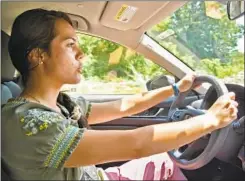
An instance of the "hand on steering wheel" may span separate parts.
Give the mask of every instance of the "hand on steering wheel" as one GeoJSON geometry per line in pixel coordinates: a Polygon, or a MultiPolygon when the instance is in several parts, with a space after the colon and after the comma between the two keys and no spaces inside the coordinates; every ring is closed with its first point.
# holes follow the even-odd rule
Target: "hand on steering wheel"
{"type": "Polygon", "coordinates": [[[206,112],[214,116],[214,119],[209,121],[212,121],[216,129],[218,129],[226,126],[230,124],[233,120],[237,119],[237,114],[238,110],[237,108],[238,104],[235,100],[235,93],[231,92],[230,92],[218,98],[214,104],[213,103],[212,107],[206,112]]]}
{"type": "MultiPolygon", "coordinates": [[[[188,75],[177,83],[179,87],[180,92],[171,106],[169,112],[168,117],[170,121],[181,121],[185,119],[203,114],[209,114],[211,119],[205,121],[211,122],[213,126],[216,130],[212,132],[209,140],[208,141],[201,138],[191,143],[183,153],[180,149],[173,150],[168,152],[171,158],[179,167],[184,169],[191,170],[197,169],[205,165],[214,158],[220,149],[221,149],[228,134],[229,129],[228,125],[234,120],[236,119],[237,111],[237,102],[235,102],[235,93],[229,93],[224,83],[223,83],[214,77],[210,76],[203,76],[195,77],[195,75],[188,75]],[[213,105],[209,110],[196,109],[190,106],[182,107],[183,103],[190,90],[204,82],[207,82],[213,85],[216,91],[219,98],[213,105]],[[201,147],[202,153],[195,158],[186,159],[187,154],[189,157],[194,153],[197,146],[201,147]],[[204,147],[204,142],[206,147],[204,147]]],[[[205,96],[202,104],[205,104],[207,102],[207,98],[205,96]]]]}
{"type": "MultiPolygon", "coordinates": [[[[186,75],[177,83],[176,84],[178,88],[180,93],[183,92],[187,91],[187,90],[191,89],[192,86],[196,77],[196,75],[194,74],[188,74],[186,75]]],[[[194,89],[197,87],[192,88],[194,89]]]]}

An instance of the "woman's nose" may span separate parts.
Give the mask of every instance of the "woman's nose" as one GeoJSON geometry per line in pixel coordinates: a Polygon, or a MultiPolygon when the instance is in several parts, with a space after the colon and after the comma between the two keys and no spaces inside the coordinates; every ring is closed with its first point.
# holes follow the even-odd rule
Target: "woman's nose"
{"type": "Polygon", "coordinates": [[[77,56],[76,57],[78,61],[81,61],[82,60],[84,56],[84,52],[78,47],[77,48],[77,56]]]}

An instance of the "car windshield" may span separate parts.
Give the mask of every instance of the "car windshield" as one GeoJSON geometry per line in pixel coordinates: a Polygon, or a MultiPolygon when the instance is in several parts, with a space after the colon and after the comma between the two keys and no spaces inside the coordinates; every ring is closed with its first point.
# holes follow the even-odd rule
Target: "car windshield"
{"type": "Polygon", "coordinates": [[[227,14],[226,5],[216,1],[190,1],[183,6],[171,16],[166,18],[151,28],[151,29],[145,33],[194,70],[198,74],[213,75],[221,79],[226,83],[235,83],[244,85],[244,16],[234,21],[229,20],[227,14]]]}

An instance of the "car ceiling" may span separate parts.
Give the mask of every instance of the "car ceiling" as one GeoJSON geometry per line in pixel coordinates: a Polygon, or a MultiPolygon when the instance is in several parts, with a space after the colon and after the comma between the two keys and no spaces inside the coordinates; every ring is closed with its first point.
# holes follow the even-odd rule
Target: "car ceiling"
{"type": "Polygon", "coordinates": [[[2,30],[9,34],[10,34],[12,24],[15,18],[21,13],[27,10],[37,8],[41,8],[59,10],[63,11],[69,14],[74,24],[79,31],[108,39],[134,49],[138,47],[140,41],[143,34],[154,25],[170,15],[186,3],[186,1],[96,1],[66,2],[6,2],[1,2],[2,22],[2,30]],[[122,22],[115,19],[121,8],[126,5],[137,8],[137,9],[131,19],[127,22],[122,22]]]}

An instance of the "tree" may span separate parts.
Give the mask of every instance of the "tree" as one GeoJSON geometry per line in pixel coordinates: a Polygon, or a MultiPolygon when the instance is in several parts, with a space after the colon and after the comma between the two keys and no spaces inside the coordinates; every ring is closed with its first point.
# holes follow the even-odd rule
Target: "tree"
{"type": "MultiPolygon", "coordinates": [[[[201,1],[193,1],[188,3],[183,7],[173,14],[170,19],[164,20],[153,28],[150,32],[151,35],[160,33],[170,29],[174,30],[175,34],[175,39],[189,47],[191,51],[195,54],[201,59],[219,58],[222,61],[230,61],[230,54],[234,51],[236,51],[237,44],[237,40],[244,35],[244,26],[238,26],[235,21],[230,21],[226,15],[226,13],[222,13],[224,14],[221,19],[215,19],[210,17],[206,15],[206,11],[205,2],[201,1]]],[[[226,12],[226,7],[222,3],[215,3],[222,12],[226,12]]]]}
{"type": "Polygon", "coordinates": [[[244,25],[237,25],[235,21],[231,21],[227,18],[226,11],[226,6],[218,2],[212,2],[211,6],[204,6],[208,2],[198,1],[191,1],[178,10],[170,17],[162,21],[147,32],[149,36],[153,38],[173,54],[192,68],[199,72],[207,74],[211,74],[221,78],[228,76],[234,75],[241,71],[244,71],[244,53],[239,53],[237,49],[237,42],[244,34],[244,25]],[[214,8],[218,14],[217,19],[210,17],[210,9],[205,8],[214,8]],[[171,29],[172,34],[167,33],[171,29]]]}
{"type": "Polygon", "coordinates": [[[130,50],[124,47],[112,42],[96,37],[85,35],[79,34],[79,43],[81,48],[84,52],[89,58],[89,61],[86,61],[83,68],[83,76],[86,78],[93,78],[106,81],[106,77],[112,70],[116,72],[119,79],[130,80],[140,82],[143,84],[148,80],[159,74],[170,74],[158,65],[149,60],[145,59],[144,56],[130,50]],[[110,64],[109,60],[111,54],[112,54],[119,49],[122,50],[122,53],[119,53],[120,57],[118,63],[114,64],[110,64]]]}

